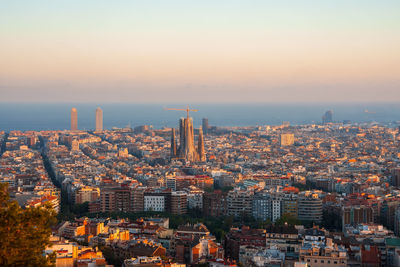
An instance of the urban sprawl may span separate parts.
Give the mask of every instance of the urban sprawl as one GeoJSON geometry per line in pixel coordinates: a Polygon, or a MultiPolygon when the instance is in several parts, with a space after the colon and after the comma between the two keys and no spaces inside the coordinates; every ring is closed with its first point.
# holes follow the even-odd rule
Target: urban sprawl
{"type": "Polygon", "coordinates": [[[103,111],[97,108],[94,131],[81,131],[78,127],[78,111],[74,107],[71,111],[71,129],[62,131],[22,131],[0,132],[0,182],[7,183],[10,196],[23,207],[38,207],[49,203],[58,214],[59,224],[52,229],[51,245],[44,253],[56,252],[56,266],[209,266],[213,267],[232,266],[361,267],[400,266],[400,127],[396,124],[334,122],[332,110],[323,115],[321,124],[292,126],[288,123],[276,126],[230,127],[210,126],[207,119],[202,119],[202,127],[195,129],[188,107],[186,116],[177,121],[177,128],[153,129],[151,125],[103,130],[103,111]]]}

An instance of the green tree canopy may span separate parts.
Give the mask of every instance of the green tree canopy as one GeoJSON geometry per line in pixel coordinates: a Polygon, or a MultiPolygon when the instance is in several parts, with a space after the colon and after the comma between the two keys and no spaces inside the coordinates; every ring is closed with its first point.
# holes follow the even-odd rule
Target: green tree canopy
{"type": "Polygon", "coordinates": [[[295,217],[289,214],[284,214],[274,223],[277,225],[286,225],[284,224],[293,225],[299,225],[301,224],[300,220],[299,220],[295,217]]]}
{"type": "Polygon", "coordinates": [[[51,234],[51,226],[56,223],[55,211],[49,206],[45,206],[37,208],[32,208],[22,209],[16,201],[10,201],[7,189],[7,184],[0,183],[0,266],[54,266],[55,260],[55,255],[44,256],[45,247],[51,244],[49,238],[51,234]]]}

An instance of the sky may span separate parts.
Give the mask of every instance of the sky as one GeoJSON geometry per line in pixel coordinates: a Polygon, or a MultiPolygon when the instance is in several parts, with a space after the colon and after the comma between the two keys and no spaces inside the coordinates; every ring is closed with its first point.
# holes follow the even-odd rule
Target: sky
{"type": "Polygon", "coordinates": [[[353,102],[400,102],[400,1],[352,0],[321,1],[293,0],[289,1],[225,0],[180,1],[170,0],[111,0],[41,0],[29,1],[13,0],[0,2],[0,102],[33,102],[190,103],[353,102]]]}

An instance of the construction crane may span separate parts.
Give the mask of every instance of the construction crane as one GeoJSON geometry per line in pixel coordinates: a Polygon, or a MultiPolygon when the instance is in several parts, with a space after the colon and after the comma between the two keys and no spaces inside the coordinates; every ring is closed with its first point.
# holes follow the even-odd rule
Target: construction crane
{"type": "Polygon", "coordinates": [[[186,111],[187,115],[188,120],[189,118],[189,113],[190,111],[195,112],[199,111],[196,109],[191,109],[190,110],[189,105],[187,105],[186,109],[169,108],[165,108],[165,110],[173,110],[182,111],[186,111]]]}

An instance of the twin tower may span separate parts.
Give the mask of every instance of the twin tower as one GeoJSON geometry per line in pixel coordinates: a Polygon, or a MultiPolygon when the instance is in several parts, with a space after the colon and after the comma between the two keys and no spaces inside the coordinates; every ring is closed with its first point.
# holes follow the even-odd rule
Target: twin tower
{"type": "Polygon", "coordinates": [[[206,161],[204,145],[204,141],[203,132],[201,128],[199,129],[199,133],[197,145],[197,149],[196,147],[194,137],[193,122],[192,118],[189,117],[185,118],[181,118],[179,122],[179,148],[177,145],[176,137],[175,128],[172,128],[171,139],[171,159],[179,159],[192,162],[202,162],[206,161]]]}
{"type": "MultiPolygon", "coordinates": [[[[95,119],[96,123],[95,131],[98,132],[102,131],[103,129],[103,112],[101,108],[99,106],[96,110],[96,115],[95,119]]],[[[78,129],[78,119],[77,110],[76,108],[72,108],[71,111],[71,131],[77,131],[78,129]]]]}

